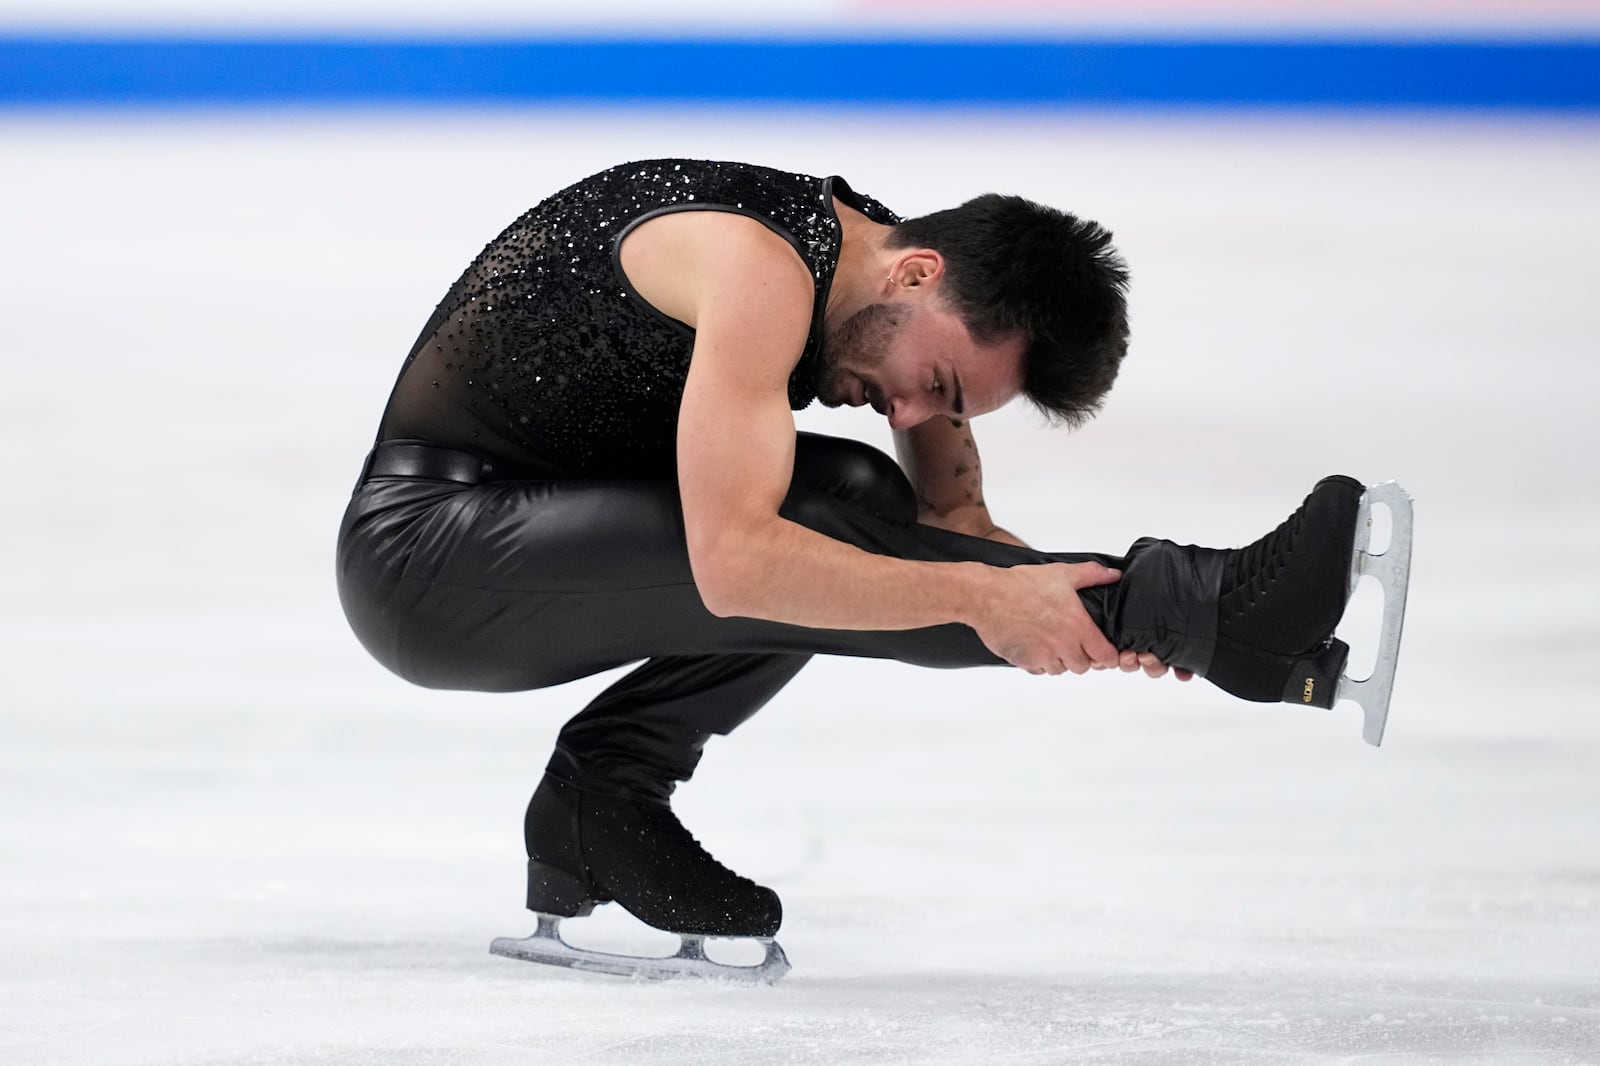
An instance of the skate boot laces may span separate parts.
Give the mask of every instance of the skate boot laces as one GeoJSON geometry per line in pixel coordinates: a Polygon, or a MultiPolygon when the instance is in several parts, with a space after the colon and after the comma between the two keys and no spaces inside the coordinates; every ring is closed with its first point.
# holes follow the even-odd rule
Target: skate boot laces
{"type": "Polygon", "coordinates": [[[1300,506],[1272,532],[1244,548],[1233,551],[1224,565],[1218,614],[1218,639],[1235,641],[1260,651],[1278,655],[1299,655],[1329,640],[1342,615],[1349,591],[1348,576],[1351,563],[1356,520],[1363,487],[1353,479],[1340,475],[1323,478],[1300,506]]]}
{"type": "Polygon", "coordinates": [[[1287,567],[1303,522],[1305,509],[1303,505],[1276,529],[1266,536],[1242,549],[1227,563],[1221,604],[1224,618],[1236,619],[1267,595],[1287,567]]]}
{"type": "Polygon", "coordinates": [[[729,880],[744,888],[755,889],[760,887],[751,879],[738,874],[721,863],[706,849],[669,808],[661,808],[659,812],[651,821],[650,830],[657,835],[659,844],[675,845],[683,850],[683,854],[694,856],[696,861],[702,864],[721,878],[729,880]]]}

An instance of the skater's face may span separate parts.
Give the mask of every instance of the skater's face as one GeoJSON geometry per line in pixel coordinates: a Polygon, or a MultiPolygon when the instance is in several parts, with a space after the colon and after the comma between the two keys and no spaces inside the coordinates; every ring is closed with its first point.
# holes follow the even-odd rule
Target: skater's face
{"type": "Polygon", "coordinates": [[[827,406],[870,406],[888,419],[892,429],[906,429],[938,416],[959,420],[996,410],[1021,393],[1024,343],[1020,336],[982,344],[974,339],[959,316],[938,300],[936,282],[920,282],[856,312],[826,338],[819,374],[818,398],[827,406]]]}

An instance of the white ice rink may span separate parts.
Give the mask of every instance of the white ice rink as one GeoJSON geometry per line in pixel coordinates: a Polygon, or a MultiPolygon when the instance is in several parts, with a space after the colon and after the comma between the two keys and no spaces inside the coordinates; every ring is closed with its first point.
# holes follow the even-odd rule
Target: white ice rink
{"type": "MultiPolygon", "coordinates": [[[[0,482],[7,486],[0,535],[0,1062],[22,1066],[155,1064],[1232,1063],[1600,1063],[1600,430],[1600,129],[1592,121],[670,112],[0,119],[0,482]],[[1039,546],[1119,551],[1144,533],[1212,544],[1243,544],[1277,523],[1325,472],[1400,479],[1417,499],[1416,578],[1387,742],[1362,744],[1357,711],[1239,705],[1206,685],[818,660],[756,720],[713,747],[677,807],[717,856],[782,893],[792,976],[774,988],[642,983],[554,971],[489,956],[491,937],[525,933],[520,815],[557,729],[606,679],[516,697],[421,692],[381,672],[344,628],[331,579],[335,524],[401,357],[435,301],[479,246],[543,193],[615,161],[661,154],[728,156],[846,177],[906,214],[992,189],[1021,192],[1109,223],[1133,266],[1134,348],[1102,419],[1076,436],[1052,432],[1021,407],[978,423],[996,518],[1039,546]]],[[[870,415],[818,412],[802,425],[887,440],[870,415]]],[[[617,914],[596,917],[592,945],[656,943],[617,914]]]]}

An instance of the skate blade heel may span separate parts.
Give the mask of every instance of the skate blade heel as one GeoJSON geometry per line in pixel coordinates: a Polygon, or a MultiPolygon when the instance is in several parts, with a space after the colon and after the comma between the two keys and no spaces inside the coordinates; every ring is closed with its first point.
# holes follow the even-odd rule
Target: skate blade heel
{"type": "Polygon", "coordinates": [[[785,976],[791,967],[781,946],[770,937],[752,938],[765,952],[763,960],[754,966],[719,963],[705,956],[705,936],[680,933],[680,947],[674,955],[661,957],[625,955],[573,947],[560,937],[561,916],[539,913],[536,933],[526,938],[499,937],[492,941],[489,951],[495,955],[581,971],[653,980],[680,978],[716,979],[749,983],[773,983],[785,976]]]}
{"type": "Polygon", "coordinates": [[[542,915],[546,914],[561,917],[578,917],[590,914],[598,902],[586,882],[558,867],[530,859],[528,863],[527,898],[526,908],[542,915]]]}
{"type": "Polygon", "coordinates": [[[1370,676],[1358,680],[1341,673],[1331,702],[1346,699],[1356,702],[1364,710],[1363,738],[1374,747],[1382,744],[1400,649],[1410,572],[1413,526],[1412,499],[1398,483],[1392,481],[1369,487],[1361,499],[1349,585],[1352,594],[1362,577],[1375,577],[1382,589],[1384,603],[1376,659],[1370,676]],[[1386,507],[1391,516],[1391,536],[1383,553],[1371,553],[1372,509],[1375,503],[1386,507]]]}

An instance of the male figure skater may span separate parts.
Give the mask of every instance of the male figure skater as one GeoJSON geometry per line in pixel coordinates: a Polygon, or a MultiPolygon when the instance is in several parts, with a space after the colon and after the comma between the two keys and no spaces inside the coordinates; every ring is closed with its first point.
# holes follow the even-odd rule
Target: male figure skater
{"type": "Polygon", "coordinates": [[[718,864],[677,821],[668,802],[712,735],[728,733],[769,701],[816,654],[886,657],[929,668],[1009,664],[1039,675],[1107,668],[1200,675],[1245,700],[1278,701],[1319,685],[1330,703],[1344,655],[1330,638],[1345,605],[1363,486],[1347,477],[1326,478],[1282,527],[1243,550],[1223,551],[1142,539],[1123,555],[1053,554],[1027,548],[989,518],[971,421],[1023,395],[1059,423],[1076,426],[1098,410],[1127,350],[1126,269],[1100,225],[1015,197],[993,195],[907,221],[844,182],[726,161],[656,160],[622,165],[577,182],[530,209],[485,248],[438,305],[406,359],[339,533],[339,592],[356,635],[383,665],[421,686],[486,691],[531,690],[644,660],[566,725],[525,815],[529,908],[553,920],[614,900],[651,926],[683,934],[770,938],[782,920],[778,896],[718,864]],[[812,403],[873,407],[894,429],[900,463],[861,443],[796,432],[792,411],[812,403]]]}

